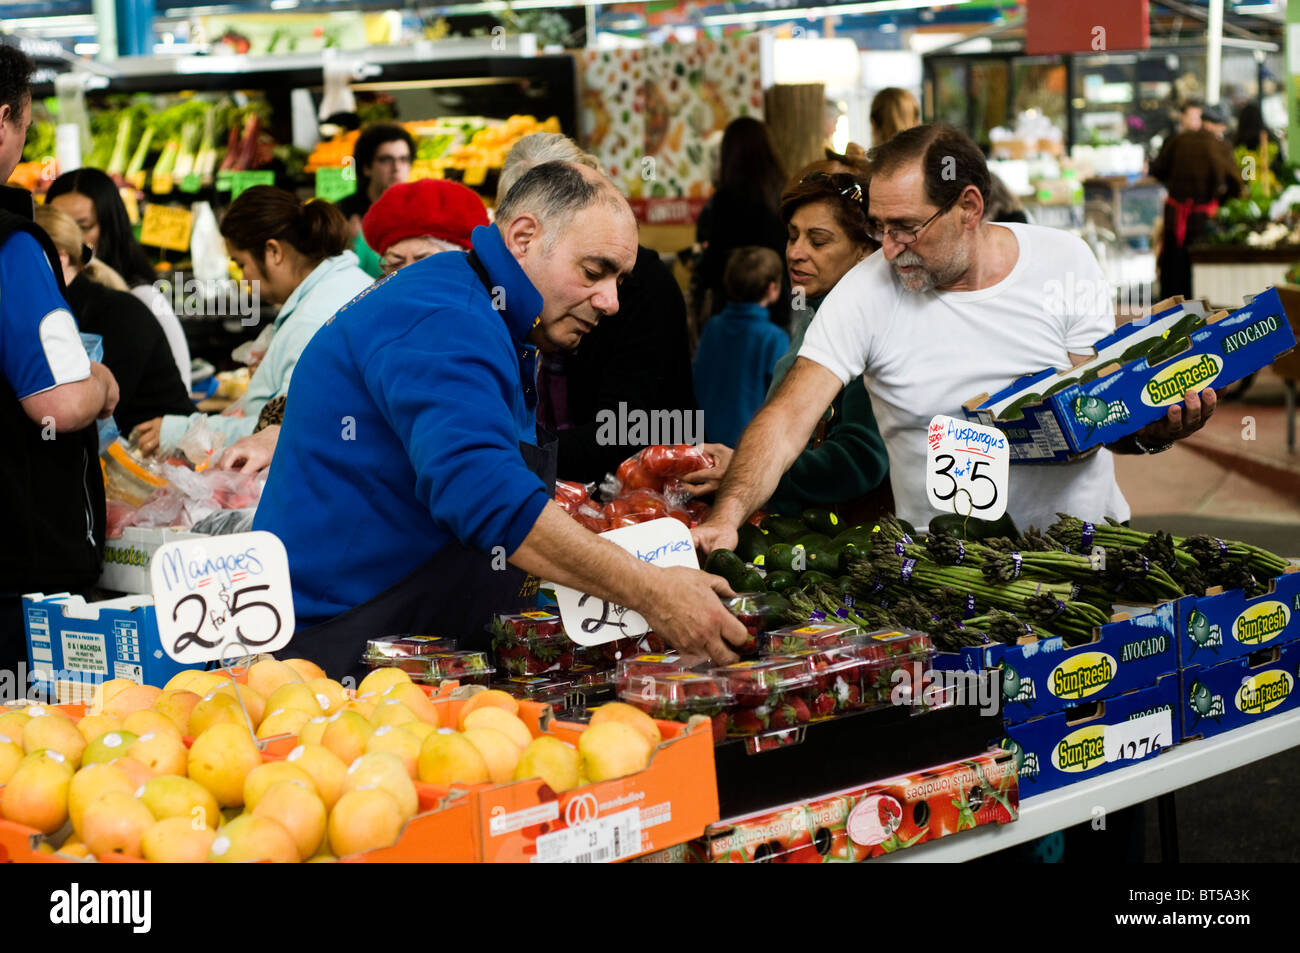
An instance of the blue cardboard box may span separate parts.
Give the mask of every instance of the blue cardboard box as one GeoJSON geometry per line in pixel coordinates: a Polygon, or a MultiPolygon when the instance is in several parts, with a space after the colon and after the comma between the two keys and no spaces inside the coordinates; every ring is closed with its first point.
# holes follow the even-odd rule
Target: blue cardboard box
{"type": "Polygon", "coordinates": [[[1198,303],[1186,302],[1158,313],[1145,322],[1127,325],[1097,342],[1095,359],[1063,373],[1050,368],[1019,380],[991,396],[979,395],[962,407],[967,418],[1007,433],[1013,462],[1066,461],[1131,434],[1164,417],[1169,406],[1180,403],[1186,390],[1226,386],[1265,366],[1297,344],[1275,288],[1269,288],[1236,312],[1209,315],[1207,326],[1189,333],[1189,347],[1151,367],[1145,356],[1125,357],[1137,343],[1166,334],[1188,314],[1206,315],[1198,303]],[[1080,379],[1089,371],[1098,371],[1096,378],[1081,384],[1080,379]],[[1016,404],[1023,417],[1004,419],[1016,404]],[[1024,404],[1023,397],[1043,395],[1024,404]]]}
{"type": "Polygon", "coordinates": [[[1182,672],[1181,720],[1182,740],[1217,735],[1300,707],[1300,691],[1296,688],[1300,675],[1300,642],[1293,641],[1260,650],[1252,654],[1231,659],[1212,666],[1201,666],[1182,672]]]}
{"type": "Polygon", "coordinates": [[[1248,600],[1241,589],[1233,589],[1219,594],[1185,600],[1179,626],[1179,666],[1185,669],[1216,665],[1231,658],[1243,656],[1267,647],[1300,640],[1300,568],[1286,572],[1270,581],[1269,592],[1248,600]]]}
{"type": "Polygon", "coordinates": [[[1002,669],[1002,714],[1007,722],[1020,722],[1064,709],[1079,702],[1103,699],[1155,684],[1159,677],[1178,672],[1177,637],[1178,606],[1187,599],[1162,603],[1148,612],[1135,615],[1119,614],[1114,621],[1096,629],[1093,642],[1066,648],[1061,638],[1028,639],[1017,645],[996,644],[966,648],[960,653],[938,653],[935,658],[935,668],[975,671],[993,668],[1002,669]]]}
{"type": "Polygon", "coordinates": [[[27,637],[29,676],[32,687],[60,703],[90,700],[94,686],[116,677],[161,687],[185,666],[168,657],[161,646],[152,597],[135,595],[88,604],[82,597],[68,594],[46,595],[37,593],[23,596],[23,609],[27,637]]]}
{"type": "Polygon", "coordinates": [[[1020,723],[1007,725],[1000,746],[1016,757],[1021,797],[1025,798],[1081,781],[1158,756],[1175,745],[1179,731],[1179,679],[1176,673],[1162,678],[1154,685],[1095,702],[1090,702],[1020,723]],[[1107,762],[1105,752],[1107,728],[1125,724],[1163,711],[1170,713],[1170,738],[1160,738],[1158,748],[1153,745],[1134,750],[1132,757],[1107,762]]]}

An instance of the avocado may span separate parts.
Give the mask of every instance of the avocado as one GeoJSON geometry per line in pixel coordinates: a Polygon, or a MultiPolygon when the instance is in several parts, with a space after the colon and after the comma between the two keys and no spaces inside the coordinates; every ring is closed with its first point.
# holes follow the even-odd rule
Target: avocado
{"type": "Polygon", "coordinates": [[[767,552],[764,567],[767,572],[792,572],[797,550],[791,543],[777,543],[767,552]]]}
{"type": "Polygon", "coordinates": [[[1123,352],[1119,359],[1121,363],[1127,363],[1146,356],[1161,338],[1156,337],[1150,337],[1133,344],[1123,352]]]}
{"type": "Polygon", "coordinates": [[[738,540],[735,551],[738,557],[746,562],[754,562],[756,558],[766,553],[767,549],[770,544],[768,537],[760,528],[749,523],[744,523],[738,531],[738,540]]]}
{"type": "Polygon", "coordinates": [[[749,569],[740,574],[734,582],[729,582],[733,590],[738,593],[762,592],[766,590],[766,585],[763,575],[755,570],[749,569]]]}
{"type": "Polygon", "coordinates": [[[792,541],[797,545],[801,545],[807,548],[813,547],[825,549],[831,547],[833,543],[830,537],[820,533],[807,533],[792,541]]]}
{"type": "Polygon", "coordinates": [[[768,572],[765,582],[769,592],[782,592],[790,588],[797,587],[799,583],[798,577],[795,573],[787,571],[768,572]]]}
{"type": "Polygon", "coordinates": [[[870,548],[866,546],[861,546],[857,543],[850,540],[839,546],[837,551],[836,566],[837,571],[842,574],[849,572],[849,567],[853,560],[864,558],[869,554],[870,548]]]}
{"type": "Polygon", "coordinates": [[[814,571],[808,571],[801,576],[799,582],[802,589],[806,592],[812,588],[821,585],[834,582],[832,577],[825,573],[814,571]]]}
{"type": "Polygon", "coordinates": [[[827,509],[821,508],[807,508],[802,513],[802,522],[814,532],[830,536],[838,532],[842,528],[840,519],[836,514],[827,509]]]}
{"type": "Polygon", "coordinates": [[[735,588],[735,581],[747,571],[744,561],[733,551],[724,549],[717,549],[710,553],[705,564],[705,571],[723,577],[734,590],[735,588]]]}
{"type": "Polygon", "coordinates": [[[830,546],[804,545],[806,569],[810,571],[820,571],[825,573],[837,571],[838,566],[838,555],[830,546]]]}
{"type": "Polygon", "coordinates": [[[761,529],[767,533],[770,542],[788,542],[808,532],[807,528],[799,521],[785,517],[772,515],[765,518],[760,525],[761,529]]]}

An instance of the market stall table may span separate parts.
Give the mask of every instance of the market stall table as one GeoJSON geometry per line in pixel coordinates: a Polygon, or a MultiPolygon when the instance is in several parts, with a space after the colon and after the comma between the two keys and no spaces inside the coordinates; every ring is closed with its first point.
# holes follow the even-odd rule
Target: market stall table
{"type": "Polygon", "coordinates": [[[1093,820],[1096,807],[1109,813],[1164,795],[1300,745],[1300,711],[1293,711],[1249,727],[1237,729],[1208,739],[1183,743],[1154,759],[1021,801],[1017,823],[978,829],[881,858],[872,862],[963,862],[1039,838],[1047,834],[1093,820]]]}

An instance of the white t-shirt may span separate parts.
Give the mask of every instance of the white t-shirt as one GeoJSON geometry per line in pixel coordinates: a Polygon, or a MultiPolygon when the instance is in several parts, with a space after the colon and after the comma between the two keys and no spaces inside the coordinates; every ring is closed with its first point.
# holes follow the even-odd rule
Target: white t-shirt
{"type": "Polygon", "coordinates": [[[192,384],[191,358],[185,333],[182,325],[166,296],[152,285],[142,284],[132,288],[130,293],[149,306],[163,330],[187,393],[191,390],[192,384]]]}
{"type": "MultiPolygon", "coordinates": [[[[997,284],[979,291],[913,293],[904,289],[883,254],[875,253],[854,267],[827,296],[808,330],[800,355],[830,369],[844,384],[863,374],[890,461],[890,476],[897,516],[921,528],[937,513],[928,502],[925,488],[926,430],[932,417],[941,413],[963,419],[962,405],[977,395],[995,393],[1019,377],[1051,367],[1070,368],[1068,353],[1089,354],[1095,341],[1114,330],[1113,308],[1109,294],[1084,294],[1065,304],[1051,305],[1071,297],[1067,288],[1104,288],[1105,277],[1087,244],[1067,232],[1033,225],[1005,224],[1019,243],[1018,259],[1011,272],[997,284]]],[[[1014,465],[1010,468],[1008,512],[1022,531],[1031,525],[1046,529],[1061,511],[1096,523],[1107,517],[1127,521],[1131,512],[1116,482],[1112,455],[1105,449],[1070,464],[1014,465]]]]}

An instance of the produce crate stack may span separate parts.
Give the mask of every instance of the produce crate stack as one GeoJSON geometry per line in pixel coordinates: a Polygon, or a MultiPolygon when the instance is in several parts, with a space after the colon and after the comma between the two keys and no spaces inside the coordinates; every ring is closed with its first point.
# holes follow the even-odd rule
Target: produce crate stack
{"type": "Polygon", "coordinates": [[[1300,582],[1300,569],[1292,566],[1267,582],[1267,591],[1251,597],[1241,588],[1224,591],[1214,590],[1203,597],[1186,600],[1180,619],[1178,643],[1181,681],[1180,726],[1182,740],[1209,737],[1300,707],[1300,582]]]}

